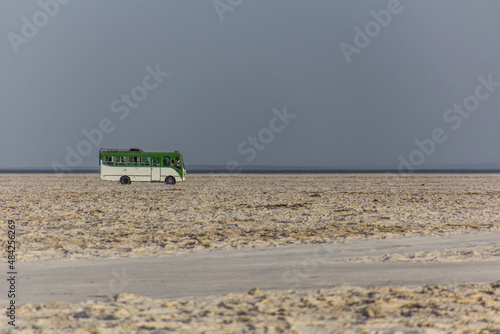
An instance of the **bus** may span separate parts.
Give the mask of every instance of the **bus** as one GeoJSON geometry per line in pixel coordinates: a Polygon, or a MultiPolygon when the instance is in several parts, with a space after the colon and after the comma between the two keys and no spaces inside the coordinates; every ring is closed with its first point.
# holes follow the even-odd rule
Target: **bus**
{"type": "Polygon", "coordinates": [[[137,148],[127,149],[129,150],[101,148],[99,152],[100,179],[105,180],[119,181],[122,185],[129,185],[132,181],[153,182],[163,182],[172,185],[179,181],[184,181],[186,176],[186,171],[184,167],[182,154],[178,151],[170,152],[146,152],[137,148]]]}

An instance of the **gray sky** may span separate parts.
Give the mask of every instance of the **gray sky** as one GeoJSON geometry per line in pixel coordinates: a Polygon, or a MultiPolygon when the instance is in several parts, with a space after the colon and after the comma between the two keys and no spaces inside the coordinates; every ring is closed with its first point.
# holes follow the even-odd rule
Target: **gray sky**
{"type": "Polygon", "coordinates": [[[74,0],[62,5],[55,0],[25,1],[2,0],[0,7],[0,168],[51,167],[54,163],[71,167],[96,167],[99,147],[124,148],[139,147],[145,150],[162,151],[181,150],[188,164],[224,164],[233,160],[242,165],[350,167],[400,167],[403,159],[415,169],[445,165],[500,164],[500,83],[500,41],[500,1],[432,0],[362,1],[234,0],[184,1],[74,0]],[[470,111],[453,109],[454,104],[465,104],[470,111]],[[86,138],[84,131],[92,132],[94,143],[86,138]],[[160,71],[156,79],[148,73],[160,71]],[[420,149],[414,140],[422,141],[420,149]]]}

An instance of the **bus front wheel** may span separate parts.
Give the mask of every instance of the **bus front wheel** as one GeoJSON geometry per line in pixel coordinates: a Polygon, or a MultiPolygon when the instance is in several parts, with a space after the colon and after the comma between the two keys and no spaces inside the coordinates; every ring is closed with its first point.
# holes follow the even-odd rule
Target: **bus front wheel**
{"type": "Polygon", "coordinates": [[[175,178],[171,176],[167,176],[165,179],[165,184],[167,184],[174,185],[176,182],[175,178]]]}
{"type": "Polygon", "coordinates": [[[120,183],[123,185],[129,185],[131,182],[130,178],[127,176],[122,176],[120,179],[120,183]]]}

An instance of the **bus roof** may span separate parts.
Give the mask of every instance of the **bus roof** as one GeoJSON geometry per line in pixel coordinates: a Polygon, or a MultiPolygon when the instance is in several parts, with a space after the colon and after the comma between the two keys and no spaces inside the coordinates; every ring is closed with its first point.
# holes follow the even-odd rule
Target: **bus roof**
{"type": "Polygon", "coordinates": [[[173,152],[144,152],[143,150],[135,148],[129,149],[117,149],[101,148],[99,152],[100,155],[104,154],[115,155],[137,155],[141,156],[150,154],[159,155],[163,154],[176,155],[180,155],[181,153],[177,150],[173,152]]]}

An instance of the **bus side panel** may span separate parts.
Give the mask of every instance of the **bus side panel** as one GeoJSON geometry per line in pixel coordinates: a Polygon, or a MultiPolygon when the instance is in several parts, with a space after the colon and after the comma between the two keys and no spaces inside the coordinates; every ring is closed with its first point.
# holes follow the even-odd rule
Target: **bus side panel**
{"type": "Polygon", "coordinates": [[[130,177],[131,181],[135,182],[142,181],[147,182],[151,181],[151,169],[146,167],[119,166],[107,166],[102,163],[101,168],[100,179],[106,180],[119,181],[122,176],[126,175],[130,177]]]}
{"type": "Polygon", "coordinates": [[[161,180],[164,181],[167,176],[173,176],[176,180],[177,181],[184,181],[176,170],[170,167],[162,167],[161,170],[161,180]]]}
{"type": "Polygon", "coordinates": [[[151,181],[162,181],[161,176],[161,171],[160,167],[151,167],[151,181]]]}
{"type": "Polygon", "coordinates": [[[151,180],[151,173],[150,168],[140,167],[132,167],[128,166],[130,167],[122,168],[123,169],[122,173],[128,173],[122,175],[128,175],[133,182],[135,181],[139,181],[150,182],[151,180]]]}
{"type": "Polygon", "coordinates": [[[101,163],[100,174],[100,178],[103,180],[119,181],[120,177],[124,174],[118,174],[117,167],[115,167],[107,166],[101,163]]]}

